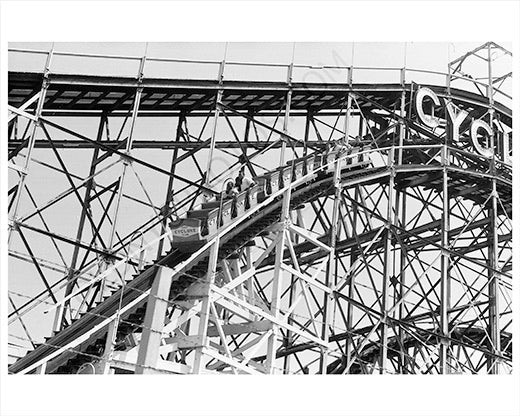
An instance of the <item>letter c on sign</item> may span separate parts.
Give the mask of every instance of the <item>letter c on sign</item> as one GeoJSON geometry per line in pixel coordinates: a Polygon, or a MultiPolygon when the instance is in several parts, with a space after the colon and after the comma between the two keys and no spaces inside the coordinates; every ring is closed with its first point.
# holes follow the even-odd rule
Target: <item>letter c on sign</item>
{"type": "Polygon", "coordinates": [[[474,120],[471,125],[471,139],[474,146],[478,153],[487,158],[492,158],[494,153],[492,148],[485,148],[479,143],[477,135],[479,129],[483,129],[487,132],[489,136],[492,136],[493,132],[490,126],[485,122],[481,120],[474,120]]]}
{"type": "Polygon", "coordinates": [[[440,106],[440,101],[436,94],[430,89],[422,87],[417,91],[415,99],[416,109],[418,115],[422,122],[426,125],[432,128],[437,128],[440,124],[440,120],[436,117],[429,115],[425,114],[423,108],[423,102],[426,97],[428,97],[433,101],[435,105],[440,106]]]}

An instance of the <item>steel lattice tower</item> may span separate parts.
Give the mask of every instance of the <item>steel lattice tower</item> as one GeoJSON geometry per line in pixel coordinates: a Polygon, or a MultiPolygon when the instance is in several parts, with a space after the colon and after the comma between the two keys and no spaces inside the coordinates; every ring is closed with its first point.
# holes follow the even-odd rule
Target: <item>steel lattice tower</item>
{"type": "Polygon", "coordinates": [[[511,99],[501,87],[512,75],[493,73],[495,56],[511,57],[511,53],[491,41],[449,64],[447,73],[405,68],[393,70],[396,83],[356,83],[356,75],[364,68],[333,66],[318,69],[301,65],[272,65],[284,81],[237,81],[225,74],[256,64],[240,62],[193,62],[151,57],[106,57],[56,52],[9,50],[13,54],[39,54],[46,60],[43,72],[9,72],[9,342],[27,354],[12,358],[11,373],[250,373],[254,374],[449,373],[510,373],[512,369],[511,303],[512,231],[511,147],[512,113],[506,104],[511,99]],[[98,76],[53,72],[53,61],[70,57],[85,59],[115,59],[135,63],[135,76],[98,76]],[[219,74],[216,79],[153,78],[146,70],[158,64],[205,65],[219,74]],[[223,199],[221,190],[242,168],[257,184],[232,199],[223,199]],[[296,73],[309,70],[344,73],[343,82],[301,82],[296,73]],[[486,62],[486,77],[473,77],[462,71],[473,57],[486,62]],[[414,77],[427,72],[443,79],[441,84],[417,84],[414,77]]]}

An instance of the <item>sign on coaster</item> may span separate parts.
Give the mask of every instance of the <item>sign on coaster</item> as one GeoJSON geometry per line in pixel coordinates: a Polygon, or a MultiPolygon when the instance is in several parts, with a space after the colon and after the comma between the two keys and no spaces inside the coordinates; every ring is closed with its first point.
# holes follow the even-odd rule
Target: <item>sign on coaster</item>
{"type": "MultiPolygon", "coordinates": [[[[428,115],[424,111],[423,105],[427,97],[431,100],[435,106],[441,106],[441,101],[435,92],[428,88],[424,87],[420,87],[416,93],[415,100],[415,105],[417,114],[422,123],[429,127],[434,128],[441,126],[446,126],[448,123],[451,130],[451,136],[453,141],[459,140],[461,126],[468,116],[468,112],[463,109],[459,109],[450,100],[442,99],[448,115],[448,121],[432,115],[428,115]]],[[[481,119],[476,119],[471,122],[470,129],[470,139],[477,153],[487,158],[493,158],[494,152],[492,148],[484,146],[479,139],[479,134],[489,137],[493,136],[493,129],[488,123],[481,119]]],[[[502,161],[508,164],[512,164],[510,153],[509,133],[495,134],[495,139],[502,150],[502,161]]]]}
{"type": "Polygon", "coordinates": [[[171,231],[174,242],[175,241],[197,240],[200,239],[201,225],[200,220],[188,218],[189,219],[180,219],[171,223],[170,224],[171,231]]]}

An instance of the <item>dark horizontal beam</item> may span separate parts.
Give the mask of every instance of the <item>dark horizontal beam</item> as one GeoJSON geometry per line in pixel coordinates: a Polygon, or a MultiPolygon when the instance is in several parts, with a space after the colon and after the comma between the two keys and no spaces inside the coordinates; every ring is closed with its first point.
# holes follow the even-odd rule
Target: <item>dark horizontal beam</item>
{"type": "MultiPolygon", "coordinates": [[[[149,117],[159,118],[164,117],[178,117],[182,114],[191,117],[206,117],[214,115],[214,111],[192,110],[188,112],[179,109],[165,110],[145,110],[139,109],[138,118],[149,117]]],[[[68,110],[42,109],[42,116],[47,117],[99,117],[104,114],[105,110],[68,110]]],[[[337,117],[341,109],[325,109],[314,113],[322,117],[337,117]]],[[[279,115],[279,111],[265,110],[251,113],[253,116],[272,117],[279,115]]],[[[309,114],[307,109],[297,109],[291,108],[290,117],[305,117],[309,114]]],[[[111,111],[107,114],[110,118],[115,117],[128,117],[128,110],[118,110],[116,111],[111,111]]],[[[228,114],[229,117],[234,117],[241,116],[249,113],[243,109],[240,109],[240,114],[228,114]]],[[[359,111],[352,109],[351,116],[359,115],[359,111]]],[[[29,114],[33,113],[29,110],[29,114]]]]}
{"type": "MultiPolygon", "coordinates": [[[[255,95],[254,99],[238,109],[247,110],[257,107],[274,95],[284,95],[290,88],[294,96],[303,95],[301,100],[294,100],[292,107],[311,111],[320,107],[319,100],[328,101],[327,95],[341,96],[351,92],[387,99],[397,99],[403,90],[409,92],[411,85],[372,83],[350,85],[346,83],[309,83],[295,82],[289,85],[285,82],[270,82],[225,80],[221,83],[215,80],[141,79],[129,77],[120,77],[56,74],[50,74],[48,79],[49,89],[58,91],[56,98],[70,91],[114,92],[127,93],[138,88],[143,88],[145,93],[162,93],[174,91],[187,96],[174,106],[164,105],[165,110],[174,110],[188,100],[194,101],[188,97],[191,94],[207,95],[209,100],[220,90],[224,91],[224,96],[237,95],[255,95]]],[[[9,102],[20,99],[22,103],[27,94],[13,92],[17,89],[39,90],[42,85],[42,73],[8,72],[8,96],[9,102]]],[[[488,99],[478,94],[451,87],[450,96],[461,106],[478,106],[488,108],[488,99]]],[[[79,102],[72,104],[74,100],[69,103],[53,104],[54,108],[45,107],[49,110],[66,109],[82,111],[86,109],[79,102]]],[[[494,107],[504,118],[510,120],[512,116],[512,110],[495,101],[494,107]]],[[[447,95],[446,87],[425,84],[441,96],[447,95]]],[[[117,110],[126,110],[129,108],[115,108],[109,104],[100,103],[97,109],[106,111],[117,110]]],[[[138,111],[153,110],[156,103],[147,104],[143,102],[138,111]]],[[[206,100],[199,109],[207,113],[208,106],[206,100]]],[[[341,100],[335,100],[339,109],[341,100]]],[[[192,109],[191,103],[183,106],[192,109]]]]}
{"type": "MultiPolygon", "coordinates": [[[[201,148],[201,142],[196,141],[190,142],[182,142],[170,140],[133,140],[132,149],[174,149],[191,150],[201,148]]],[[[58,139],[52,141],[56,148],[92,149],[94,147],[91,143],[80,140],[58,139]]],[[[247,146],[258,149],[263,149],[267,147],[272,148],[280,148],[282,143],[248,141],[247,146]]],[[[234,148],[240,148],[241,143],[234,141],[217,141],[214,147],[223,149],[234,148]]],[[[122,141],[107,141],[102,143],[107,148],[118,150],[122,141]]],[[[37,139],[35,142],[35,148],[51,148],[49,141],[42,139],[37,139]]],[[[313,146],[325,148],[327,143],[318,141],[306,141],[307,146],[313,146]]],[[[23,142],[18,140],[8,142],[8,146],[9,150],[17,148],[23,142]]],[[[294,147],[304,147],[304,142],[294,142],[294,147]]]]}

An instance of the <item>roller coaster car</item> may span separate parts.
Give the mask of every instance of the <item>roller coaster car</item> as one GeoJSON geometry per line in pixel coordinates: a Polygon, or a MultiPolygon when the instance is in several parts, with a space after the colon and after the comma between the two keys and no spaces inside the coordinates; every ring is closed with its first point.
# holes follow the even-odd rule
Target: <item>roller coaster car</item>
{"type": "Polygon", "coordinates": [[[177,218],[170,222],[173,246],[183,252],[191,252],[195,251],[204,245],[208,239],[216,233],[218,227],[225,226],[231,223],[234,218],[240,217],[267,198],[267,196],[285,187],[291,182],[299,179],[316,168],[321,168],[323,164],[332,161],[336,156],[336,152],[332,152],[327,155],[319,156],[311,155],[297,159],[288,163],[284,166],[266,174],[254,178],[255,184],[232,198],[202,204],[200,209],[188,211],[187,218],[177,218]]]}
{"type": "Polygon", "coordinates": [[[308,155],[307,156],[290,161],[285,165],[263,175],[257,176],[253,178],[258,186],[258,202],[262,202],[267,196],[287,186],[292,181],[298,180],[303,176],[314,170],[316,162],[316,167],[321,167],[322,160],[321,156],[308,155]]]}
{"type": "Polygon", "coordinates": [[[310,155],[295,159],[294,161],[290,161],[285,165],[292,167],[292,181],[295,181],[299,179],[303,176],[313,171],[314,165],[315,155],[310,155]]]}
{"type": "MultiPolygon", "coordinates": [[[[193,252],[204,245],[207,240],[202,236],[204,219],[200,218],[178,218],[178,219],[171,221],[169,225],[172,235],[172,245],[182,252],[193,252]]],[[[191,211],[189,214],[197,211],[191,211]]]]}
{"type": "Polygon", "coordinates": [[[255,184],[248,189],[246,191],[247,196],[245,200],[245,209],[248,210],[256,205],[259,201],[259,197],[261,189],[259,185],[260,184],[255,184]]]}
{"type": "Polygon", "coordinates": [[[319,169],[318,175],[321,176],[329,172],[334,171],[334,165],[332,163],[338,155],[338,151],[331,151],[327,153],[319,155],[316,155],[314,159],[314,169],[319,169]],[[331,165],[327,164],[331,163],[331,165]]]}
{"type": "Polygon", "coordinates": [[[293,168],[291,164],[282,167],[280,167],[276,170],[279,172],[279,189],[281,189],[289,185],[289,184],[293,179],[293,168]]]}
{"type": "Polygon", "coordinates": [[[271,180],[270,174],[264,174],[266,175],[257,176],[252,179],[259,185],[257,185],[258,189],[258,202],[262,202],[266,197],[272,193],[271,180]]]}

